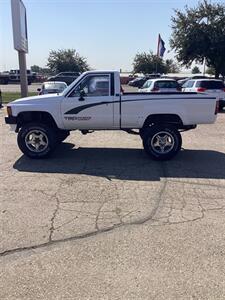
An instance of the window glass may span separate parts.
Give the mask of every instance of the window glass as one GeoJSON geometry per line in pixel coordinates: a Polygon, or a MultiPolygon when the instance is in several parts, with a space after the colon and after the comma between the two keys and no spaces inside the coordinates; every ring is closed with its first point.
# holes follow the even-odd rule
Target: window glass
{"type": "Polygon", "coordinates": [[[63,91],[66,87],[67,85],[65,83],[55,82],[48,82],[50,83],[46,83],[43,85],[43,89],[55,89],[61,91],[63,91]]]}
{"type": "Polygon", "coordinates": [[[148,88],[151,86],[152,82],[153,81],[148,81],[148,88]]]}
{"type": "Polygon", "coordinates": [[[79,84],[71,94],[70,97],[75,97],[80,95],[80,92],[82,89],[87,97],[104,96],[109,96],[110,84],[109,75],[101,75],[103,76],[97,75],[91,75],[86,77],[85,77],[83,81],[79,84]]]}
{"type": "Polygon", "coordinates": [[[186,81],[186,82],[182,84],[182,88],[186,88],[188,83],[188,81],[186,81]]]}
{"type": "MultiPolygon", "coordinates": [[[[200,81],[196,83],[198,83],[198,87],[200,87],[208,89],[223,89],[224,87],[224,85],[222,81],[219,81],[212,80],[208,81],[200,81]]],[[[197,84],[196,85],[197,87],[197,84]]]]}
{"type": "Polygon", "coordinates": [[[146,81],[143,85],[142,88],[146,88],[150,87],[152,81],[148,81],[150,80],[146,81]]]}
{"type": "Polygon", "coordinates": [[[175,81],[159,81],[155,83],[155,87],[162,88],[177,88],[178,86],[177,82],[175,81]]]}
{"type": "Polygon", "coordinates": [[[189,88],[193,87],[194,83],[194,81],[193,80],[189,80],[186,85],[187,88],[189,88]]]}

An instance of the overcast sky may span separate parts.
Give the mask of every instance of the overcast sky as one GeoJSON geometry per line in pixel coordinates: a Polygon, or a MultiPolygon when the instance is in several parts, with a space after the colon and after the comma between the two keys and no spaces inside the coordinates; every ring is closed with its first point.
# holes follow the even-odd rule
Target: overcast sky
{"type": "MultiPolygon", "coordinates": [[[[113,69],[132,70],[132,62],[134,57],[137,52],[147,51],[151,50],[156,53],[158,33],[160,33],[165,43],[166,49],[165,58],[173,58],[174,54],[166,52],[170,49],[169,45],[171,17],[173,14],[173,9],[183,9],[186,4],[190,6],[196,6],[199,1],[189,0],[188,1],[178,0],[174,1],[170,0],[154,0],[88,0],[23,0],[27,10],[28,33],[29,45],[29,52],[27,56],[27,63],[28,67],[35,64],[43,67],[47,64],[47,59],[50,49],[55,50],[65,48],[75,48],[82,56],[86,57],[90,66],[95,69],[113,69]]],[[[12,27],[11,16],[11,0],[0,0],[0,71],[18,68],[18,63],[17,52],[13,47],[12,27]]],[[[223,0],[215,2],[225,2],[223,0]]]]}

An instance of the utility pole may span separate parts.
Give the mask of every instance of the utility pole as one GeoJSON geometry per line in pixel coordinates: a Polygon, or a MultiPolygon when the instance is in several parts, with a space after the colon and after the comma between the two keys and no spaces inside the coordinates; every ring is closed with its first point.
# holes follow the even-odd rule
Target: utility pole
{"type": "Polygon", "coordinates": [[[27,26],[26,9],[22,1],[23,0],[11,0],[12,23],[13,29],[13,35],[14,47],[18,52],[19,67],[20,73],[21,97],[27,97],[28,95],[27,69],[26,66],[26,53],[28,53],[28,47],[27,26]]]}
{"type": "Polygon", "coordinates": [[[20,78],[21,92],[21,96],[23,97],[27,97],[28,95],[28,85],[27,76],[26,59],[26,53],[22,51],[18,51],[19,64],[20,74],[20,78]]]}
{"type": "Polygon", "coordinates": [[[206,64],[206,58],[204,56],[203,67],[203,76],[205,76],[205,72],[206,64]]]}

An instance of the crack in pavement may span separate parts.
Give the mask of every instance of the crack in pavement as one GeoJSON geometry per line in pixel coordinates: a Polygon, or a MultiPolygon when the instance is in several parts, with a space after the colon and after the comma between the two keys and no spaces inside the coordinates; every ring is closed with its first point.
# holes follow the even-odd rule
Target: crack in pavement
{"type": "Polygon", "coordinates": [[[168,179],[167,181],[173,183],[179,183],[192,185],[203,186],[212,187],[214,188],[225,189],[225,186],[219,185],[208,183],[199,182],[191,181],[181,180],[177,180],[169,178],[168,179]]]}
{"type": "Polygon", "coordinates": [[[98,232],[100,230],[99,227],[98,222],[100,214],[101,211],[103,207],[107,201],[103,201],[98,210],[97,213],[95,220],[95,228],[98,232]]]}
{"type": "Polygon", "coordinates": [[[52,216],[51,221],[50,231],[49,238],[48,242],[43,243],[35,245],[15,248],[6,250],[0,253],[0,257],[11,255],[17,253],[21,253],[21,252],[44,248],[52,245],[56,245],[62,243],[79,240],[91,237],[108,232],[110,232],[115,229],[123,227],[127,227],[131,226],[142,225],[150,221],[154,221],[153,218],[157,211],[160,206],[161,201],[167,185],[166,172],[165,166],[164,162],[161,162],[162,174],[163,172],[162,186],[160,190],[157,198],[155,202],[155,206],[149,214],[149,215],[145,217],[135,221],[127,223],[121,222],[105,228],[100,229],[97,223],[99,218],[100,213],[102,208],[107,201],[103,202],[98,210],[96,218],[96,230],[90,232],[69,237],[55,240],[51,239],[55,229],[54,224],[55,218],[57,214],[59,209],[60,203],[59,199],[57,197],[57,193],[60,189],[61,185],[66,182],[62,180],[60,185],[56,193],[52,197],[52,198],[56,197],[57,204],[52,216]]]}
{"type": "Polygon", "coordinates": [[[56,200],[56,207],[54,211],[51,219],[51,223],[49,236],[49,242],[53,241],[52,240],[52,236],[54,232],[55,229],[54,226],[55,219],[59,209],[60,203],[60,202],[57,196],[57,191],[53,197],[51,197],[51,199],[55,198],[56,200]]]}
{"type": "MultiPolygon", "coordinates": [[[[100,216],[104,206],[110,200],[95,201],[91,201],[91,203],[99,203],[100,205],[97,210],[97,215],[91,212],[84,211],[84,213],[88,213],[93,216],[95,229],[88,232],[74,235],[66,238],[54,239],[53,238],[54,231],[65,225],[65,224],[73,222],[77,217],[70,220],[64,223],[59,226],[55,226],[55,220],[59,211],[59,210],[77,212],[83,214],[83,206],[89,203],[82,201],[78,201],[77,196],[75,201],[60,201],[58,194],[63,185],[70,184],[72,183],[71,178],[65,179],[60,178],[60,184],[53,196],[46,193],[43,193],[47,196],[56,201],[56,206],[51,217],[50,221],[49,238],[47,242],[31,246],[20,247],[6,250],[0,253],[0,256],[5,256],[26,251],[31,251],[66,242],[79,240],[95,236],[99,234],[110,232],[118,228],[142,225],[148,222],[152,222],[151,226],[160,226],[178,224],[183,224],[189,222],[194,222],[203,219],[206,211],[215,210],[215,211],[224,210],[224,206],[218,204],[219,198],[214,199],[216,203],[218,207],[209,208],[205,208],[198,195],[199,191],[194,189],[193,191],[188,189],[186,193],[183,185],[178,201],[168,198],[169,196],[168,192],[165,196],[165,191],[167,188],[168,183],[172,183],[176,182],[172,180],[168,180],[167,171],[167,162],[161,162],[161,169],[162,173],[161,180],[162,183],[156,199],[154,199],[155,203],[153,208],[148,215],[133,221],[127,222],[123,221],[125,217],[130,215],[134,212],[139,210],[128,211],[123,215],[118,207],[112,210],[105,209],[103,213],[115,213],[119,222],[100,229],[98,222],[104,218],[100,216]],[[76,201],[83,204],[81,209],[69,209],[61,208],[60,205],[66,203],[76,203],[76,201]],[[185,196],[190,195],[194,192],[196,196],[195,201],[190,203],[185,200],[185,196]],[[162,215],[164,216],[157,216],[158,212],[161,213],[161,209],[165,209],[168,211],[162,215]],[[183,214],[192,212],[191,218],[187,218],[190,217],[183,214]],[[195,209],[196,205],[198,206],[198,210],[195,209]],[[177,216],[180,220],[176,221],[177,216]]],[[[180,181],[175,181],[182,185],[187,184],[192,184],[194,183],[180,181]]],[[[211,196],[206,193],[204,199],[213,199],[211,196]]],[[[224,188],[216,185],[207,185],[208,187],[212,186],[213,188],[217,187],[218,188],[224,188]]],[[[101,196],[105,190],[103,188],[98,198],[101,200],[101,196]]],[[[117,186],[114,187],[117,189],[117,197],[119,200],[119,195],[117,186]]],[[[124,186],[121,187],[124,191],[124,186]]],[[[136,188],[133,192],[136,193],[136,188]]]]}

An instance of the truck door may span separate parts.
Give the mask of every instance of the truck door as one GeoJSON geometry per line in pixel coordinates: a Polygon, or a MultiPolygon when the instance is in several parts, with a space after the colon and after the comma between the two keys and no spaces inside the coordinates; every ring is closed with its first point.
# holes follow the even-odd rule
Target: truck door
{"type": "Polygon", "coordinates": [[[63,120],[65,128],[70,129],[109,129],[113,128],[114,97],[114,87],[112,74],[87,74],[63,99],[61,108],[63,120]]]}

